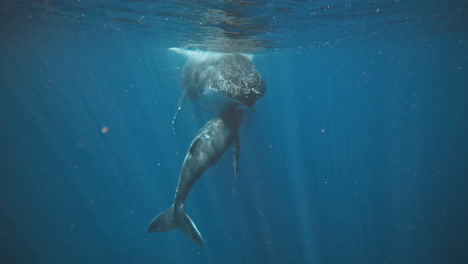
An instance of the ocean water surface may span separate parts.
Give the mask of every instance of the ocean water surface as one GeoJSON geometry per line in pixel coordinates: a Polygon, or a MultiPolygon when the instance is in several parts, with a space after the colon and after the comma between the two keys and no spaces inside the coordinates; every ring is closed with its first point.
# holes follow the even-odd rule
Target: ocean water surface
{"type": "Polygon", "coordinates": [[[358,1],[123,1],[87,1],[4,0],[0,4],[0,263],[400,263],[468,263],[468,124],[467,113],[468,91],[468,6],[465,1],[358,1]],[[235,179],[230,150],[196,183],[187,200],[186,210],[201,232],[205,244],[200,248],[177,230],[149,235],[146,228],[151,219],[171,204],[184,157],[195,134],[212,116],[187,102],[180,113],[174,134],[171,122],[181,94],[180,70],[188,59],[170,48],[208,52],[238,52],[253,55],[253,64],[265,80],[267,92],[247,113],[240,135],[240,175],[235,179]]]}

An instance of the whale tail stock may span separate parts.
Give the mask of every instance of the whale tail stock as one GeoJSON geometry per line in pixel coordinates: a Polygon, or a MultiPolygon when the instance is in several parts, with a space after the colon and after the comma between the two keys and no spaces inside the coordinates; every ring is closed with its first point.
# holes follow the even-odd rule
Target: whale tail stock
{"type": "Polygon", "coordinates": [[[203,244],[201,235],[196,226],[191,219],[186,213],[183,205],[175,207],[173,204],[169,209],[167,209],[154,218],[151,222],[148,227],[148,233],[157,232],[165,232],[173,229],[177,227],[189,238],[196,243],[197,243],[201,248],[203,244]]]}

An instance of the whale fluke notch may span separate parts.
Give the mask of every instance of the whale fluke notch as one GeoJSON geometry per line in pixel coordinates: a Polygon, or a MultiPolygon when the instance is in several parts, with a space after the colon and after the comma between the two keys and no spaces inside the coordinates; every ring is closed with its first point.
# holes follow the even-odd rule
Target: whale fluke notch
{"type": "Polygon", "coordinates": [[[239,136],[240,135],[236,134],[233,139],[232,148],[233,155],[234,173],[235,177],[238,178],[239,176],[239,167],[240,151],[240,147],[239,136]]]}

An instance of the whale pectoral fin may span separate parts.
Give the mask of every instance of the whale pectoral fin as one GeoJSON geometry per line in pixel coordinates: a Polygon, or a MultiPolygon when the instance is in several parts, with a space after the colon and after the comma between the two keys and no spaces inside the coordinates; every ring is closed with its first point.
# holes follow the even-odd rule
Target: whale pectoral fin
{"type": "Polygon", "coordinates": [[[185,94],[185,90],[181,97],[178,104],[177,108],[174,114],[172,122],[173,132],[176,136],[177,135],[176,130],[176,120],[178,115],[182,108],[182,106],[185,100],[186,95],[185,94]]]}
{"type": "Polygon", "coordinates": [[[240,151],[240,147],[239,136],[237,135],[235,135],[233,139],[232,148],[233,152],[233,156],[234,170],[235,176],[237,179],[239,172],[239,167],[240,151]]]}

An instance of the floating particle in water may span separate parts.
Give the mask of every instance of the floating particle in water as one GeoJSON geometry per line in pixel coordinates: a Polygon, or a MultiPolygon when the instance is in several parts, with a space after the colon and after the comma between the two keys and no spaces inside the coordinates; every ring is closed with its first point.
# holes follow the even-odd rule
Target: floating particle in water
{"type": "Polygon", "coordinates": [[[101,133],[104,134],[108,133],[109,129],[107,126],[103,126],[101,130],[101,133]]]}

